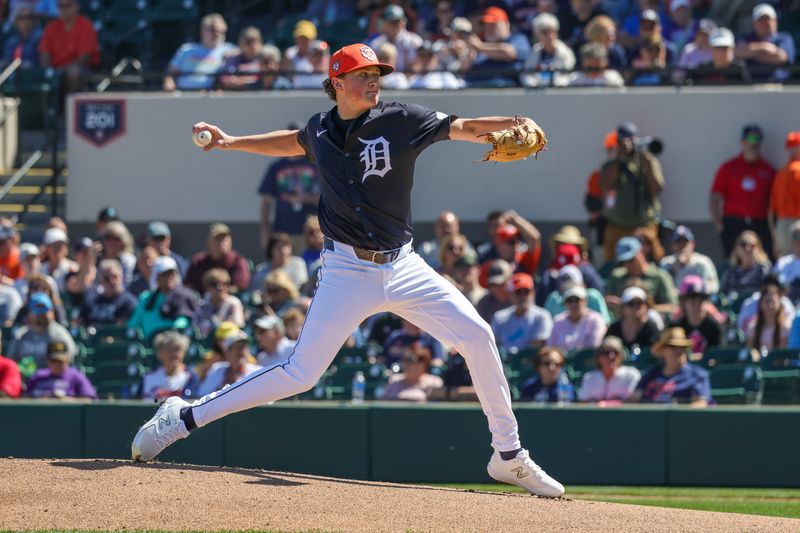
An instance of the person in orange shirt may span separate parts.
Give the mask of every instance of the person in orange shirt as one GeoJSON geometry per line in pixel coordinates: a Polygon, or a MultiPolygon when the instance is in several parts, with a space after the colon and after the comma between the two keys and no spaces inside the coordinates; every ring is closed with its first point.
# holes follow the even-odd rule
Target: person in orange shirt
{"type": "Polygon", "coordinates": [[[20,255],[18,246],[17,233],[12,227],[4,224],[0,224],[0,283],[8,285],[13,285],[14,281],[22,276],[22,272],[20,262],[20,255]]]}
{"type": "Polygon", "coordinates": [[[88,71],[90,67],[97,66],[100,62],[100,50],[96,33],[91,20],[84,16],[80,15],[80,8],[78,0],[58,0],[59,18],[53,20],[46,25],[39,47],[41,67],[47,68],[64,69],[64,87],[66,92],[73,92],[83,89],[88,79],[88,71]]]}
{"type": "MultiPolygon", "coordinates": [[[[600,182],[600,169],[596,168],[590,175],[587,184],[587,188],[584,200],[584,205],[590,216],[588,224],[590,229],[594,234],[594,241],[597,245],[602,246],[604,239],[605,220],[602,215],[604,204],[604,200],[600,182]]],[[[617,145],[617,132],[614,130],[605,135],[604,141],[604,146],[608,159],[612,158],[616,155],[617,145]]],[[[602,253],[598,256],[602,259],[602,253]]]]}
{"type": "Polygon", "coordinates": [[[776,243],[775,258],[792,253],[792,241],[790,229],[794,222],[800,220],[800,131],[795,131],[787,134],[785,147],[789,152],[789,161],[776,175],[771,192],[770,209],[771,215],[775,217],[775,239],[776,243]]]}

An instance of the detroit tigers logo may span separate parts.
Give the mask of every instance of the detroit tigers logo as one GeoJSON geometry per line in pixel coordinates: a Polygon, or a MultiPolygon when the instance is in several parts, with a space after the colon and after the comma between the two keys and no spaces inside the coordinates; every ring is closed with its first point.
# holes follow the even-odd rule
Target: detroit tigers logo
{"type": "Polygon", "coordinates": [[[373,175],[379,177],[384,177],[386,173],[392,169],[390,159],[389,142],[382,136],[372,140],[357,138],[366,145],[364,149],[360,154],[360,161],[364,163],[365,167],[364,173],[362,177],[363,184],[367,177],[373,175]]]}

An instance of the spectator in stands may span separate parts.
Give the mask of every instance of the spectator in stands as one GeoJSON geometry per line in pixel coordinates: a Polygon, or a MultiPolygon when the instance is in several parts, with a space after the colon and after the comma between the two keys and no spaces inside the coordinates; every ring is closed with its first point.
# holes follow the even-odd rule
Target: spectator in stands
{"type": "MultiPolygon", "coordinates": [[[[487,255],[483,261],[498,258],[502,259],[510,263],[515,271],[528,273],[534,275],[538,268],[541,257],[541,235],[536,226],[514,211],[508,211],[504,216],[505,223],[498,228],[494,240],[494,252],[496,256],[487,255]],[[523,249],[523,241],[527,248],[523,249]]],[[[482,283],[485,278],[486,263],[484,263],[484,272],[482,272],[482,283]]]]}
{"type": "MultiPolygon", "coordinates": [[[[202,361],[196,365],[194,369],[202,382],[209,370],[214,364],[225,360],[223,344],[224,339],[230,335],[240,330],[238,326],[230,322],[224,322],[217,327],[212,337],[206,341],[211,343],[210,349],[204,353],[202,361]]],[[[255,363],[256,361],[253,356],[248,362],[255,363]]]]}
{"type": "Polygon", "coordinates": [[[494,245],[497,232],[500,226],[504,224],[507,218],[507,212],[503,210],[492,210],[487,214],[486,223],[486,227],[488,235],[488,240],[480,244],[476,248],[480,264],[492,259],[497,258],[497,252],[494,245]]]}
{"type": "Polygon", "coordinates": [[[417,56],[409,68],[409,89],[416,89],[439,90],[446,89],[451,90],[464,88],[465,84],[464,80],[458,77],[454,73],[447,70],[447,64],[440,58],[450,56],[446,50],[451,41],[439,41],[432,43],[426,40],[417,51],[417,56]]]}
{"type": "Polygon", "coordinates": [[[275,45],[267,44],[262,46],[260,57],[260,67],[261,71],[259,89],[266,90],[283,90],[292,88],[291,80],[279,74],[281,61],[281,52],[275,45]]]}
{"type": "Polygon", "coordinates": [[[453,273],[453,277],[456,282],[459,289],[476,308],[479,303],[489,292],[479,284],[479,279],[480,269],[475,258],[466,255],[459,258],[454,267],[453,273]]]}
{"type": "Polygon", "coordinates": [[[680,290],[680,296],[681,318],[675,325],[683,329],[687,338],[693,341],[692,349],[693,353],[701,354],[705,352],[707,348],[721,345],[723,338],[722,326],[709,312],[707,305],[709,292],[704,286],[703,279],[695,275],[687,275],[683,280],[680,290]]]}
{"type": "Polygon", "coordinates": [[[792,239],[793,233],[791,229],[796,222],[800,221],[800,131],[794,131],[786,135],[785,147],[789,152],[789,162],[776,175],[771,193],[770,208],[771,215],[775,217],[775,256],[781,256],[792,252],[792,239]]]}
{"type": "Polygon", "coordinates": [[[75,306],[79,306],[82,302],[84,294],[88,289],[95,286],[97,274],[97,250],[99,250],[100,244],[87,237],[83,237],[73,244],[74,257],[78,267],[78,271],[72,275],[67,273],[65,284],[65,289],[70,298],[71,305],[75,306]]]}
{"type": "Polygon", "coordinates": [[[287,337],[285,325],[281,319],[273,315],[265,315],[255,320],[254,325],[253,332],[259,352],[256,357],[258,364],[264,367],[272,367],[286,362],[294,350],[296,339],[292,340],[287,337]]]}
{"type": "Polygon", "coordinates": [[[124,282],[126,286],[132,281],[134,271],[136,267],[136,258],[134,254],[133,238],[126,226],[120,221],[111,221],[106,224],[102,237],[102,249],[98,261],[106,259],[113,259],[120,262],[123,270],[124,282]]]}
{"type": "Polygon", "coordinates": [[[447,32],[447,40],[442,42],[442,46],[437,49],[438,62],[444,70],[458,74],[468,71],[476,55],[468,44],[469,36],[473,34],[473,26],[469,19],[462,17],[455,17],[452,22],[447,32]]]}
{"type": "Polygon", "coordinates": [[[128,286],[126,290],[138,298],[143,291],[150,289],[150,282],[152,274],[152,268],[156,260],[160,255],[156,248],[147,244],[140,251],[136,266],[136,271],[132,281],[128,286]]]}
{"type": "Polygon", "coordinates": [[[555,316],[553,320],[553,328],[547,344],[558,347],[567,352],[597,346],[605,334],[607,327],[603,317],[598,313],[588,308],[587,303],[587,289],[580,285],[574,285],[564,291],[563,297],[567,310],[555,316]]]}
{"type": "Polygon", "coordinates": [[[757,233],[768,255],[773,252],[773,240],[767,217],[775,170],[762,156],[760,150],[764,135],[763,130],[756,124],[746,124],[742,130],[741,141],[742,152],[737,156],[723,163],[717,171],[711,188],[710,203],[710,213],[716,230],[720,237],[725,256],[730,256],[733,252],[733,246],[736,239],[742,231],[749,229],[757,233]]]}
{"type": "Polygon", "coordinates": [[[202,278],[206,289],[204,297],[197,312],[194,316],[193,323],[203,337],[207,336],[212,332],[223,322],[231,322],[240,327],[244,327],[245,323],[244,311],[242,303],[237,297],[229,293],[231,279],[229,273],[223,269],[215,268],[206,272],[202,278]]]}
{"type": "Polygon", "coordinates": [[[794,319],[796,312],[795,307],[791,300],[785,294],[785,289],[776,276],[772,274],[768,274],[764,279],[759,290],[753,293],[742,302],[741,302],[738,314],[736,318],[738,329],[743,332],[749,331],[758,314],[763,293],[768,292],[775,292],[779,294],[781,303],[783,310],[784,319],[787,323],[791,323],[794,319]]]}
{"type": "Polygon", "coordinates": [[[481,37],[473,33],[466,36],[465,41],[469,47],[474,58],[471,63],[470,69],[465,75],[465,79],[468,85],[474,87],[505,87],[518,86],[518,73],[530,52],[530,45],[527,37],[519,33],[512,33],[508,16],[502,8],[493,6],[486,8],[480,18],[482,33],[481,37]]]}
{"type": "Polygon", "coordinates": [[[290,73],[309,73],[313,71],[313,67],[310,60],[311,52],[314,45],[317,41],[317,28],[315,24],[309,20],[299,20],[295,25],[293,32],[294,45],[285,50],[281,64],[280,71],[290,73]]]}
{"type": "Polygon", "coordinates": [[[403,319],[401,328],[390,333],[387,338],[383,346],[382,358],[387,367],[400,362],[406,349],[412,345],[417,343],[427,348],[430,352],[433,359],[442,360],[442,348],[441,344],[428,334],[424,332],[410,321],[403,319]]]}
{"type": "Polygon", "coordinates": [[[588,308],[600,314],[605,324],[611,324],[611,317],[603,294],[597,289],[590,287],[586,287],[582,273],[575,265],[567,265],[561,268],[556,276],[556,290],[552,291],[545,301],[544,307],[553,317],[567,310],[566,308],[563,294],[569,289],[573,287],[578,286],[585,288],[587,293],[587,304],[588,308]]]}
{"type": "Polygon", "coordinates": [[[292,242],[288,234],[281,232],[272,234],[266,250],[266,261],[257,266],[250,285],[250,290],[255,291],[264,286],[264,281],[271,272],[282,271],[288,275],[295,287],[302,287],[308,280],[308,268],[304,260],[300,257],[293,255],[292,242]]]}
{"type": "MultiPolygon", "coordinates": [[[[261,245],[266,251],[272,232],[282,232],[294,236],[302,235],[304,223],[310,215],[316,215],[320,194],[320,180],[317,166],[309,161],[305,156],[278,158],[268,168],[258,190],[261,197],[260,220],[260,231],[261,245]]],[[[302,124],[292,122],[287,129],[302,129],[302,124]]]]}
{"type": "Polygon", "coordinates": [[[219,81],[222,88],[228,90],[258,89],[260,84],[259,73],[261,69],[261,55],[263,44],[263,38],[259,29],[253,26],[248,26],[240,32],[238,41],[239,49],[238,53],[230,55],[225,58],[220,71],[221,75],[219,81]]]}
{"type": "Polygon", "coordinates": [[[712,60],[687,73],[693,84],[716,85],[728,85],[738,83],[748,83],[752,80],[743,60],[735,58],[734,52],[735,40],[732,32],[726,28],[719,28],[713,32],[710,39],[711,53],[712,60]]]}
{"type": "Polygon", "coordinates": [[[782,284],[789,289],[789,296],[795,304],[800,302],[800,220],[793,223],[790,228],[791,240],[791,252],[779,258],[775,263],[772,270],[782,284]]]}
{"type": "Polygon", "coordinates": [[[678,64],[679,67],[687,69],[694,69],[712,62],[713,56],[710,38],[718,29],[713,20],[707,18],[699,21],[694,37],[693,41],[686,43],[682,50],[678,64]]]}
{"type": "Polygon", "coordinates": [[[706,407],[711,401],[709,374],[706,370],[688,362],[689,350],[694,342],[686,337],[683,329],[675,327],[666,329],[657,343],[653,345],[653,353],[662,359],[662,363],[645,372],[638,384],[631,400],[649,403],[686,403],[693,407],[706,407]]]}
{"type": "Polygon", "coordinates": [[[321,86],[323,81],[328,78],[330,55],[330,50],[327,42],[318,40],[311,43],[308,59],[311,69],[294,75],[292,83],[294,88],[307,89],[317,89],[321,86]]]}
{"type": "Polygon", "coordinates": [[[624,86],[624,81],[621,75],[616,70],[608,69],[608,52],[606,48],[598,43],[587,43],[580,47],[580,56],[581,70],[569,74],[564,80],[564,84],[568,86],[584,87],[589,86],[614,87],[620,87],[624,86]]]}
{"type": "Polygon", "coordinates": [[[43,251],[43,261],[41,269],[41,273],[51,276],[57,283],[59,290],[63,291],[65,289],[64,280],[67,273],[72,272],[77,272],[79,268],[78,264],[74,261],[68,258],[69,250],[69,240],[65,231],[59,228],[50,228],[45,231],[42,245],[43,251]]]}
{"type": "Polygon", "coordinates": [[[455,271],[456,265],[460,259],[468,256],[467,251],[468,242],[465,236],[459,233],[453,233],[445,235],[439,248],[438,272],[451,278],[455,276],[455,271]]]}
{"type": "Polygon", "coordinates": [[[25,5],[21,5],[12,14],[15,32],[8,36],[3,47],[3,55],[0,67],[5,68],[16,59],[20,59],[21,63],[20,68],[26,69],[38,67],[40,63],[38,47],[43,34],[38,25],[32,7],[25,5]]]}
{"type": "Polygon", "coordinates": [[[319,20],[324,26],[330,26],[345,21],[352,20],[357,18],[354,2],[351,0],[311,0],[303,15],[306,19],[319,20]]]}
{"type": "Polygon", "coordinates": [[[534,304],[534,282],[532,276],[526,273],[519,273],[512,275],[509,284],[509,289],[511,293],[511,306],[496,312],[491,322],[498,346],[508,352],[515,352],[523,348],[543,346],[551,334],[553,326],[552,318],[548,312],[534,304]]]}
{"type": "Polygon", "coordinates": [[[534,376],[522,384],[520,388],[520,399],[524,401],[532,401],[538,403],[568,403],[574,401],[575,397],[574,388],[564,369],[565,363],[564,353],[558,347],[548,346],[543,346],[538,352],[533,361],[536,372],[534,376]]]}
{"type": "Polygon", "coordinates": [[[395,66],[398,71],[403,72],[409,70],[423,41],[422,37],[407,29],[407,18],[401,6],[391,4],[384,9],[381,18],[380,29],[381,33],[367,43],[373,50],[377,50],[384,42],[394,44],[397,50],[397,61],[395,66]]]}
{"type": "Polygon", "coordinates": [[[104,234],[106,226],[111,221],[121,221],[118,211],[114,207],[106,206],[99,211],[96,220],[96,235],[100,237],[104,234]]]}
{"type": "Polygon", "coordinates": [[[630,79],[630,85],[638,86],[653,85],[661,85],[666,78],[666,73],[662,71],[666,68],[666,55],[664,43],[657,37],[652,37],[643,40],[638,49],[638,55],[631,60],[631,65],[633,68],[633,73],[630,79]]]}
{"type": "Polygon", "coordinates": [[[764,348],[768,349],[783,348],[787,346],[791,323],[791,319],[786,316],[781,300],[782,293],[777,285],[768,285],[762,289],[758,304],[758,310],[755,320],[751,321],[747,328],[746,340],[749,347],[760,349],[764,348]]]}
{"type": "Polygon", "coordinates": [[[23,305],[23,301],[16,289],[12,286],[0,284],[0,327],[11,327],[14,323],[23,305]]]}
{"type": "Polygon", "coordinates": [[[609,160],[602,166],[600,180],[603,194],[606,199],[603,215],[606,220],[604,247],[605,260],[609,261],[613,257],[616,243],[622,237],[632,235],[636,228],[647,226],[655,237],[658,231],[658,221],[661,211],[661,207],[658,197],[664,189],[665,181],[659,160],[647,151],[636,147],[638,129],[634,123],[625,123],[617,127],[618,149],[615,157],[609,160]]]}
{"type": "Polygon", "coordinates": [[[634,58],[639,57],[640,53],[640,47],[647,41],[656,42],[660,42],[663,47],[665,56],[664,58],[666,66],[672,66],[675,62],[677,58],[677,52],[673,44],[666,39],[662,32],[662,27],[661,20],[657,12],[652,9],[645,9],[641,14],[639,21],[639,38],[638,42],[635,46],[628,48],[628,59],[632,62],[634,58]]]}
{"type": "Polygon", "coordinates": [[[419,343],[414,343],[405,349],[401,360],[403,372],[390,376],[388,384],[380,398],[382,400],[393,400],[402,401],[425,402],[444,387],[444,383],[441,377],[429,374],[432,357],[430,349],[419,343]]]}
{"type": "Polygon", "coordinates": [[[752,30],[753,21],[752,16],[753,8],[759,2],[756,0],[751,0],[739,2],[730,2],[727,0],[711,0],[709,12],[709,17],[716,21],[719,25],[731,28],[735,34],[742,35],[752,30]]]}
{"type": "Polygon", "coordinates": [[[182,285],[177,263],[170,257],[161,256],[156,259],[152,268],[151,281],[151,289],[141,293],[137,306],[126,326],[133,328],[141,328],[145,338],[148,339],[158,332],[168,329],[184,330],[189,327],[197,309],[197,295],[182,285]]]}
{"type": "Polygon", "coordinates": [[[38,369],[27,382],[26,395],[35,398],[97,398],[97,393],[85,374],[70,366],[74,356],[74,352],[70,346],[63,342],[50,342],[46,347],[46,359],[47,367],[38,369]]]}
{"type": "Polygon", "coordinates": [[[692,17],[692,8],[690,0],[671,0],[669,8],[670,12],[669,22],[664,33],[664,37],[674,45],[676,51],[679,53],[683,51],[684,47],[693,41],[698,30],[699,22],[692,17]]]}
{"type": "Polygon", "coordinates": [[[189,345],[189,338],[175,331],[165,331],[155,336],[153,343],[156,355],[161,365],[160,367],[146,374],[143,379],[142,390],[142,399],[149,400],[163,400],[169,397],[176,396],[187,398],[196,396],[200,385],[200,379],[196,373],[185,365],[184,361],[189,345]]]}
{"type": "Polygon", "coordinates": [[[232,281],[233,292],[244,291],[250,286],[251,273],[249,264],[246,258],[233,248],[231,230],[225,223],[215,223],[210,226],[207,244],[207,251],[199,253],[193,256],[186,277],[186,286],[200,293],[204,292],[202,280],[206,272],[213,268],[222,268],[229,272],[232,281]]]}
{"type": "Polygon", "coordinates": [[[90,68],[98,66],[100,62],[100,50],[96,32],[91,20],[80,14],[79,0],[59,0],[59,18],[49,22],[46,26],[38,48],[40,55],[40,63],[43,68],[53,68],[63,71],[64,91],[69,92],[75,92],[84,89],[88,80],[90,68]]]}
{"type": "Polygon", "coordinates": [[[0,399],[7,398],[18,398],[22,391],[22,380],[20,371],[18,365],[12,360],[0,355],[0,399]]]}
{"type": "Polygon", "coordinates": [[[789,74],[786,70],[774,68],[785,65],[792,65],[795,61],[795,44],[791,34],[777,31],[778,27],[777,13],[772,5],[765,3],[761,3],[754,7],[752,15],[753,25],[753,32],[745,36],[736,47],[735,52],[736,57],[745,60],[754,80],[764,81],[770,79],[777,81],[782,81],[788,78],[789,74]]]}
{"type": "Polygon", "coordinates": [[[20,264],[24,275],[15,281],[14,287],[19,293],[22,298],[26,299],[28,295],[30,279],[35,276],[45,278],[50,288],[50,294],[58,293],[59,291],[56,281],[51,277],[41,273],[41,264],[39,247],[31,243],[22,243],[20,246],[20,264]]]}
{"type": "Polygon", "coordinates": [[[525,62],[523,68],[524,72],[520,75],[520,83],[526,87],[535,87],[557,85],[554,81],[564,76],[563,71],[571,71],[575,68],[576,60],[574,53],[570,47],[558,38],[559,26],[559,21],[554,15],[547,13],[540,13],[533,21],[533,27],[535,42],[530,53],[525,62]]]}
{"type": "Polygon", "coordinates": [[[609,306],[612,310],[617,310],[620,303],[620,296],[625,288],[635,281],[641,283],[654,300],[656,311],[663,313],[673,313],[677,308],[677,298],[675,287],[669,274],[652,264],[648,263],[643,253],[641,243],[635,237],[625,237],[616,244],[616,261],[622,265],[612,271],[608,281],[606,299],[609,306]]]}
{"type": "Polygon", "coordinates": [[[49,298],[53,305],[54,316],[56,321],[63,326],[68,326],[68,318],[66,314],[64,306],[59,293],[52,278],[38,274],[32,274],[28,280],[25,303],[19,310],[15,320],[15,325],[27,324],[30,317],[30,307],[31,297],[37,293],[43,293],[49,298]]]}
{"type": "Polygon", "coordinates": [[[598,402],[602,405],[611,405],[628,400],[633,393],[641,377],[640,371],[636,368],[631,366],[622,366],[625,359],[625,349],[621,340],[614,336],[607,336],[600,344],[595,355],[595,362],[597,369],[587,372],[583,375],[580,389],[578,395],[578,400],[582,402],[598,402]]]}
{"type": "Polygon", "coordinates": [[[618,337],[622,340],[626,348],[631,350],[635,347],[642,349],[649,347],[658,340],[660,329],[650,316],[649,311],[651,306],[648,294],[642,287],[632,286],[624,290],[620,299],[621,307],[621,318],[610,325],[606,335],[618,337]]]}
{"type": "Polygon", "coordinates": [[[20,264],[19,240],[18,233],[10,225],[0,224],[0,282],[6,285],[13,285],[15,280],[22,276],[22,270],[20,264]]]}
{"type": "Polygon", "coordinates": [[[512,305],[511,298],[511,293],[509,289],[508,284],[513,272],[512,266],[507,261],[500,259],[489,262],[486,271],[486,284],[488,293],[480,299],[476,306],[479,315],[487,322],[491,322],[495,313],[512,305]]]}
{"type": "Polygon", "coordinates": [[[227,30],[227,25],[221,14],[211,13],[201,19],[200,30],[201,36],[200,43],[185,43],[176,52],[170,61],[168,68],[168,73],[164,78],[162,87],[164,91],[185,90],[206,90],[214,88],[217,74],[223,65],[224,57],[235,50],[235,46],[225,41],[227,30]]]}
{"type": "Polygon", "coordinates": [[[685,276],[692,275],[699,276],[703,284],[702,290],[707,294],[716,294],[719,289],[719,282],[716,269],[712,260],[707,256],[696,251],[696,244],[694,234],[687,226],[679,225],[674,231],[672,237],[672,255],[665,257],[661,260],[660,267],[671,275],[675,286],[680,287],[685,276]]]}
{"type": "Polygon", "coordinates": [[[567,265],[576,265],[581,275],[581,284],[598,291],[602,294],[604,290],[604,284],[602,278],[595,267],[588,259],[587,247],[588,243],[576,226],[566,225],[560,228],[558,232],[550,238],[550,247],[554,257],[553,261],[542,276],[542,282],[537,293],[537,303],[543,303],[554,290],[558,290],[558,277],[562,268],[567,265]],[[540,295],[539,291],[545,293],[540,295]]]}
{"type": "MultiPolygon", "coordinates": [[[[440,265],[440,258],[441,244],[446,237],[453,234],[460,234],[460,222],[456,214],[451,211],[444,211],[439,214],[434,224],[434,230],[435,238],[421,243],[416,250],[419,255],[434,269],[438,269],[440,265]]],[[[469,256],[476,257],[475,251],[471,244],[467,241],[463,253],[469,256]]]]}
{"type": "Polygon", "coordinates": [[[300,309],[294,308],[288,310],[283,317],[283,322],[285,329],[285,336],[291,341],[295,342],[299,339],[305,319],[305,314],[300,309]]]}
{"type": "Polygon", "coordinates": [[[611,69],[619,69],[625,67],[628,63],[624,49],[616,40],[617,27],[614,21],[606,15],[597,15],[588,22],[584,29],[585,42],[600,44],[607,49],[608,65],[611,69]]]}
{"type": "Polygon", "coordinates": [[[262,304],[269,306],[273,313],[281,317],[290,309],[297,307],[307,309],[309,303],[305,300],[301,299],[298,288],[293,282],[288,273],[282,270],[276,270],[269,273],[265,279],[261,298],[262,304]]]}
{"type": "Polygon", "coordinates": [[[158,221],[153,221],[148,224],[146,231],[147,238],[146,245],[151,246],[157,251],[159,256],[168,256],[173,258],[178,265],[181,276],[185,278],[189,264],[185,258],[171,249],[171,231],[169,227],[166,223],[158,221]]]}
{"type": "Polygon", "coordinates": [[[758,235],[750,230],[745,230],[736,238],[734,250],[730,257],[730,267],[726,269],[722,276],[720,287],[721,292],[732,301],[741,300],[759,290],[764,279],[769,274],[771,265],[767,255],[763,249],[758,235]]]}
{"type": "Polygon", "coordinates": [[[560,6],[561,31],[561,36],[568,45],[574,49],[579,48],[583,42],[585,33],[585,28],[589,21],[600,15],[605,15],[605,12],[596,0],[569,0],[571,10],[565,11],[564,6],[560,6]]]}
{"type": "Polygon", "coordinates": [[[453,7],[453,3],[449,0],[440,0],[435,3],[435,9],[434,16],[429,19],[426,23],[422,34],[431,41],[446,40],[449,28],[455,16],[455,12],[453,7]]]}
{"type": "Polygon", "coordinates": [[[100,287],[96,289],[90,289],[84,300],[83,304],[80,308],[79,322],[84,325],[123,325],[127,323],[137,307],[137,298],[125,290],[122,269],[118,261],[111,260],[102,260],[99,266],[99,273],[100,287]]]}
{"type": "Polygon", "coordinates": [[[249,349],[248,337],[245,333],[239,330],[225,338],[223,342],[225,361],[219,362],[211,366],[197,393],[199,397],[221,389],[225,386],[236,382],[263,367],[248,361],[251,357],[249,349]]]}
{"type": "Polygon", "coordinates": [[[642,245],[642,250],[648,262],[658,266],[665,255],[664,249],[656,232],[653,231],[652,228],[646,227],[639,227],[634,230],[633,235],[642,245]]]}
{"type": "Polygon", "coordinates": [[[67,346],[67,351],[72,358],[78,351],[72,338],[66,329],[55,321],[53,311],[53,303],[47,294],[37,292],[32,294],[30,298],[27,325],[16,331],[14,340],[10,346],[7,356],[18,362],[24,358],[31,358],[37,367],[43,367],[46,361],[48,352],[48,344],[56,342],[62,343],[67,346]]]}
{"type": "Polygon", "coordinates": [[[303,235],[305,243],[305,248],[302,253],[301,258],[305,261],[307,268],[311,271],[313,266],[320,261],[321,254],[324,247],[324,235],[321,229],[318,216],[314,215],[310,215],[306,220],[303,226],[303,235]]]}
{"type": "MultiPolygon", "coordinates": [[[[409,82],[405,73],[401,71],[396,70],[384,76],[381,76],[379,82],[381,88],[393,90],[404,90],[409,88],[409,82]]],[[[379,62],[390,65],[395,66],[397,61],[398,53],[397,47],[390,42],[383,42],[375,51],[379,62]]],[[[411,70],[411,65],[409,65],[407,70],[411,70]]]]}

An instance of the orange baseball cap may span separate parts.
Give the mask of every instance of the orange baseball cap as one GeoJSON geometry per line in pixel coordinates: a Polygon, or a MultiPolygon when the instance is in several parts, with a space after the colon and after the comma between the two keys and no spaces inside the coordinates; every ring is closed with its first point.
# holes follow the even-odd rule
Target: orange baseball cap
{"type": "Polygon", "coordinates": [[[786,142],[785,148],[789,149],[794,148],[800,146],[800,131],[795,131],[787,133],[786,142]]]}
{"type": "Polygon", "coordinates": [[[617,147],[618,143],[618,135],[616,130],[610,132],[605,136],[604,141],[604,149],[609,150],[617,147]]]}
{"type": "Polygon", "coordinates": [[[534,281],[531,275],[526,273],[515,273],[511,278],[509,282],[509,288],[512,292],[520,289],[524,289],[533,290],[534,286],[534,281]]]}
{"type": "Polygon", "coordinates": [[[498,7],[493,7],[486,8],[480,18],[481,23],[510,22],[507,13],[502,9],[498,7]]]}
{"type": "Polygon", "coordinates": [[[333,78],[351,71],[361,68],[371,66],[375,66],[379,67],[381,76],[389,74],[395,70],[393,66],[388,64],[380,63],[373,49],[366,45],[361,43],[351,44],[336,51],[331,58],[329,69],[329,78],[333,78]]]}

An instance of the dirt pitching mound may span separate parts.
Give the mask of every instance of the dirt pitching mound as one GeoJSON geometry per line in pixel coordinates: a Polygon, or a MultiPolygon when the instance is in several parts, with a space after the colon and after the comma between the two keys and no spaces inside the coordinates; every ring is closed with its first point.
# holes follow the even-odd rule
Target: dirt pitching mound
{"type": "Polygon", "coordinates": [[[559,531],[591,532],[602,531],[627,532],[686,531],[709,532],[800,531],[800,520],[578,501],[542,499],[520,494],[502,494],[339,479],[278,472],[159,463],[141,466],[128,461],[100,460],[42,460],[0,459],[0,529],[134,529],[189,530],[250,529],[288,531],[314,530],[352,532],[469,532],[492,533],[559,531]]]}

